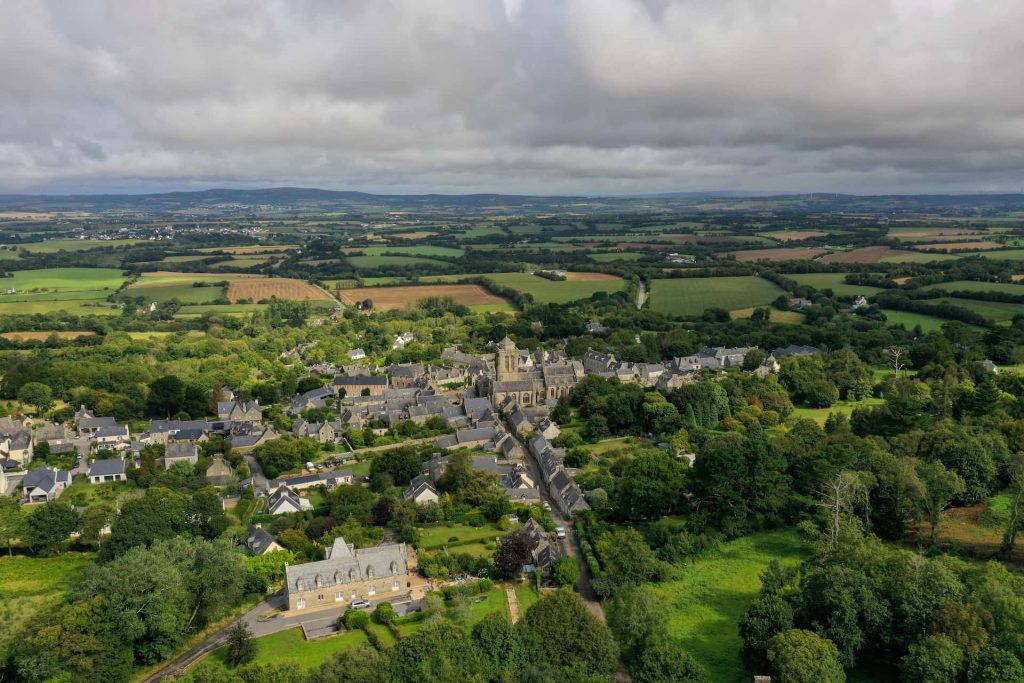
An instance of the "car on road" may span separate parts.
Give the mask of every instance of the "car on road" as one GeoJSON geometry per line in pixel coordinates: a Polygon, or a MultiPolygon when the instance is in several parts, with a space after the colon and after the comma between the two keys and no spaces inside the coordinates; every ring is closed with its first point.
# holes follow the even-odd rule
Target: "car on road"
{"type": "Polygon", "coordinates": [[[353,601],[350,606],[351,608],[356,609],[366,609],[372,606],[369,601],[359,599],[353,601]]]}
{"type": "Polygon", "coordinates": [[[566,531],[564,527],[558,527],[555,528],[556,537],[560,539],[566,538],[566,531]]]}
{"type": "Polygon", "coordinates": [[[551,506],[548,502],[544,501],[543,504],[544,509],[550,512],[552,510],[551,506]]]}

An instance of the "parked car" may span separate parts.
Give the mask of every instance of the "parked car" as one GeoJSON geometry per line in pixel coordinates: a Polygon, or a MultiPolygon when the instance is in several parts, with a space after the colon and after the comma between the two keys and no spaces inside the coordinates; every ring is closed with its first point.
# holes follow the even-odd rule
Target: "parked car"
{"type": "Polygon", "coordinates": [[[562,539],[566,538],[566,532],[564,528],[562,527],[556,527],[555,529],[556,537],[560,539],[562,539]]]}
{"type": "Polygon", "coordinates": [[[361,599],[357,599],[352,602],[350,606],[354,609],[366,609],[371,607],[371,602],[361,599]]]}

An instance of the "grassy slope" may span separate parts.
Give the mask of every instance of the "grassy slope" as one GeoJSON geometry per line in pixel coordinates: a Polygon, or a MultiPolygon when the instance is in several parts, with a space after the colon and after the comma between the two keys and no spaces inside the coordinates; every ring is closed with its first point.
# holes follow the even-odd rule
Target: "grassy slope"
{"type": "Polygon", "coordinates": [[[594,293],[603,291],[611,293],[619,291],[625,287],[625,282],[621,280],[589,281],[553,281],[526,273],[500,273],[486,276],[500,285],[532,294],[536,303],[542,304],[549,303],[565,303],[571,301],[588,298],[594,293]]]}
{"type": "Polygon", "coordinates": [[[808,273],[804,274],[790,274],[786,276],[800,284],[812,286],[818,289],[832,289],[837,296],[850,296],[863,295],[868,297],[882,290],[878,287],[851,285],[845,282],[846,273],[808,273]]]}
{"type": "Polygon", "coordinates": [[[744,276],[740,277],[726,277],[663,279],[653,280],[650,304],[652,310],[674,315],[700,315],[706,308],[717,307],[729,310],[746,308],[769,303],[785,292],[775,284],[756,276],[744,276]]]}
{"type": "Polygon", "coordinates": [[[794,529],[784,529],[757,534],[724,544],[720,552],[701,559],[684,569],[676,580],[653,586],[671,611],[670,632],[708,671],[710,680],[720,683],[750,681],[740,659],[741,640],[738,629],[739,620],[760,589],[760,574],[772,560],[777,560],[784,566],[796,566],[809,555],[794,529]]]}
{"type": "Polygon", "coordinates": [[[120,286],[125,279],[119,269],[103,268],[50,268],[46,269],[15,271],[10,278],[4,278],[0,281],[3,287],[13,287],[21,291],[42,288],[58,291],[70,291],[93,290],[108,288],[113,290],[120,286]]]}

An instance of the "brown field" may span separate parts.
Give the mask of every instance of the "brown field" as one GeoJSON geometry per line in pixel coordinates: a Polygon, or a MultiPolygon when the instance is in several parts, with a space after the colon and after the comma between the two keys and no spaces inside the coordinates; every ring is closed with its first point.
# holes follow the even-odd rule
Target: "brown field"
{"type": "Polygon", "coordinates": [[[250,299],[255,302],[274,297],[286,300],[331,300],[331,296],[319,288],[305,281],[283,278],[253,278],[230,282],[226,296],[233,304],[243,299],[250,299]]]}
{"type": "Polygon", "coordinates": [[[1011,278],[1013,282],[1020,282],[1024,281],[1024,274],[1015,274],[1011,276],[1011,278]]]}
{"type": "Polygon", "coordinates": [[[934,243],[921,244],[915,245],[918,250],[927,251],[966,250],[988,250],[1001,248],[1005,245],[996,242],[988,241],[978,241],[976,242],[956,242],[934,243]]]}
{"type": "Polygon", "coordinates": [[[895,278],[894,281],[896,284],[901,285],[906,284],[911,278],[912,280],[912,276],[905,276],[903,277],[895,278]]]}
{"type": "MultiPolygon", "coordinates": [[[[981,557],[990,557],[1000,549],[1003,529],[992,525],[985,518],[987,504],[983,503],[968,507],[952,508],[943,513],[938,532],[939,544],[953,544],[968,556],[981,557]]],[[[930,528],[925,522],[909,528],[905,542],[917,546],[927,543],[930,535],[930,528]]],[[[1024,544],[1018,540],[1011,557],[1011,562],[1019,566],[1024,565],[1024,544]]]]}
{"type": "Polygon", "coordinates": [[[771,232],[761,233],[765,236],[780,241],[789,241],[800,240],[815,237],[825,237],[828,233],[821,231],[775,231],[771,232]]]}
{"type": "Polygon", "coordinates": [[[946,237],[956,237],[970,235],[979,235],[986,234],[985,230],[970,229],[962,228],[936,228],[902,229],[897,228],[889,230],[889,236],[899,239],[946,237]]]}
{"type": "Polygon", "coordinates": [[[885,257],[911,253],[893,249],[887,246],[870,246],[846,252],[840,252],[831,254],[822,258],[820,262],[827,263],[876,263],[885,257]]]}
{"type": "Polygon", "coordinates": [[[389,234],[390,237],[409,240],[414,240],[421,239],[438,235],[439,233],[428,231],[414,231],[416,232],[398,233],[389,234]]]}
{"type": "Polygon", "coordinates": [[[567,275],[567,280],[576,281],[617,281],[621,279],[616,276],[604,273],[590,272],[569,272],[567,275]]]}
{"type": "Polygon", "coordinates": [[[86,336],[94,336],[96,333],[92,331],[25,331],[21,332],[10,332],[0,333],[0,337],[11,340],[20,341],[46,341],[50,336],[54,335],[61,339],[71,340],[86,336]]]}
{"type": "Polygon", "coordinates": [[[462,284],[444,285],[418,285],[408,286],[359,288],[342,290],[339,294],[343,304],[354,305],[358,300],[371,299],[375,309],[384,311],[404,308],[408,304],[427,297],[448,297],[465,306],[503,304],[508,302],[478,285],[462,284]]]}
{"type": "Polygon", "coordinates": [[[745,250],[730,252],[739,261],[749,262],[761,260],[777,261],[798,260],[809,260],[827,252],[827,250],[818,248],[778,248],[774,249],[745,250]]]}

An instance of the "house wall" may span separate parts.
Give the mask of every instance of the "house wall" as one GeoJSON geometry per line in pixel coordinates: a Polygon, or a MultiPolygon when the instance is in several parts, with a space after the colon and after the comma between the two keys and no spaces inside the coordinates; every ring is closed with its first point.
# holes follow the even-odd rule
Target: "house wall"
{"type": "Polygon", "coordinates": [[[378,600],[388,596],[404,595],[414,587],[414,576],[405,573],[380,577],[370,580],[328,585],[318,588],[314,586],[307,590],[298,591],[293,584],[288,586],[288,611],[312,610],[320,608],[333,607],[350,603],[355,599],[378,600]]]}

